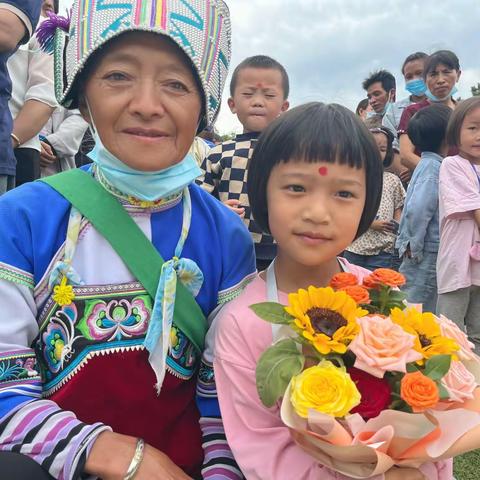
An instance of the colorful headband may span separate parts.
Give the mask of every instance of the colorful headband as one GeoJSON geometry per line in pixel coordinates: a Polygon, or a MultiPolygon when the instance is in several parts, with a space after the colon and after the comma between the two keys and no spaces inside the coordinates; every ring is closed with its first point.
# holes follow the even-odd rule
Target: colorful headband
{"type": "Polygon", "coordinates": [[[78,101],[75,83],[89,58],[96,50],[113,38],[125,32],[134,31],[144,31],[157,33],[169,37],[182,49],[192,62],[202,85],[205,101],[206,125],[212,125],[218,112],[231,56],[231,27],[228,6],[221,0],[125,0],[121,2],[117,0],[76,0],[72,8],[71,19],[50,14],[36,32],[43,49],[55,52],[55,88],[58,102],[68,108],[78,107],[78,101]]]}

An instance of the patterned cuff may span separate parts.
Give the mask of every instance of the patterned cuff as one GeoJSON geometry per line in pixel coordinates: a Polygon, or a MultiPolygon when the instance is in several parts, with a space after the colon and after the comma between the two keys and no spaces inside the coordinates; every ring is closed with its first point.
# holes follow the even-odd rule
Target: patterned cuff
{"type": "Polygon", "coordinates": [[[204,462],[202,470],[202,478],[205,480],[242,480],[244,477],[234,458],[227,441],[223,425],[222,420],[218,418],[204,418],[200,418],[200,425],[202,432],[202,444],[204,451],[204,462]]]}

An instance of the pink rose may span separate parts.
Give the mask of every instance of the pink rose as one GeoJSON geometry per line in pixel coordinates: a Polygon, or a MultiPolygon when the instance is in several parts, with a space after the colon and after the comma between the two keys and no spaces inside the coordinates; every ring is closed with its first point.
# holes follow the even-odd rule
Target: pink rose
{"type": "Polygon", "coordinates": [[[468,340],[468,337],[465,332],[460,329],[455,323],[446,317],[441,314],[437,319],[440,325],[442,334],[444,336],[453,339],[457,343],[460,348],[460,350],[456,352],[460,360],[465,361],[473,360],[480,361],[480,358],[473,352],[474,344],[468,340]]]}
{"type": "Polygon", "coordinates": [[[450,400],[456,402],[464,402],[465,400],[474,398],[473,392],[477,386],[474,375],[470,372],[467,369],[461,361],[453,361],[447,374],[443,378],[441,382],[448,392],[450,397],[450,400]]]}
{"type": "Polygon", "coordinates": [[[357,319],[357,321],[360,326],[360,332],[351,343],[349,348],[356,356],[355,367],[379,378],[383,378],[385,372],[390,371],[406,372],[406,364],[417,361],[423,358],[421,354],[413,349],[415,337],[404,331],[402,327],[392,322],[390,318],[386,318],[379,316],[368,316],[357,319]]]}

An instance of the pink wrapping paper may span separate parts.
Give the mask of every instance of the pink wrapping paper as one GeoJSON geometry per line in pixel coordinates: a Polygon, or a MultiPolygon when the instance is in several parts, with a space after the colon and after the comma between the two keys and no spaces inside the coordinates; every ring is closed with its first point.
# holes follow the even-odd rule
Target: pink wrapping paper
{"type": "Polygon", "coordinates": [[[351,415],[342,420],[311,410],[308,419],[301,418],[293,408],[290,401],[291,389],[289,385],[281,405],[281,419],[291,429],[293,438],[307,452],[325,466],[353,478],[362,479],[384,473],[394,465],[417,468],[424,463],[454,456],[479,447],[480,429],[480,388],[476,389],[474,399],[460,406],[452,404],[447,410],[429,410],[423,414],[414,414],[386,409],[377,417],[366,422],[357,414],[351,415]]]}

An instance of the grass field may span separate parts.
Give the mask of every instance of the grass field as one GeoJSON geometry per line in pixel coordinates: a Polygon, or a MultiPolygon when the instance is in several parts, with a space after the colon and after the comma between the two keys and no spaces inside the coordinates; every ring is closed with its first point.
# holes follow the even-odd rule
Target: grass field
{"type": "Polygon", "coordinates": [[[454,461],[454,473],[456,480],[480,480],[480,450],[477,450],[458,457],[454,461]]]}

